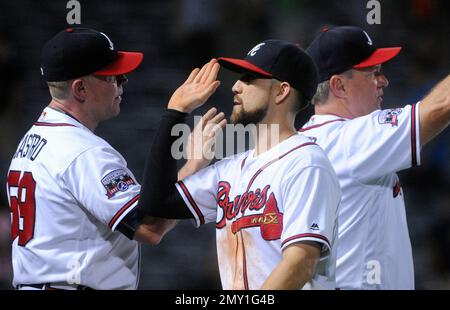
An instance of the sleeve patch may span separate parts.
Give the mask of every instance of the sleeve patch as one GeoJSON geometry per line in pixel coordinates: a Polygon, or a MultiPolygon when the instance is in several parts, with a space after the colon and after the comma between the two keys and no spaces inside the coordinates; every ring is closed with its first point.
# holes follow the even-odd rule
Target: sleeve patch
{"type": "Polygon", "coordinates": [[[126,192],[130,186],[136,184],[133,179],[128,173],[128,172],[123,169],[118,169],[109,173],[101,179],[101,183],[105,188],[108,199],[113,198],[116,193],[121,192],[126,192]]]}
{"type": "Polygon", "coordinates": [[[379,124],[391,124],[393,128],[394,127],[398,126],[398,115],[402,114],[403,109],[401,108],[397,108],[395,109],[389,109],[381,111],[378,117],[378,120],[379,124]]]}

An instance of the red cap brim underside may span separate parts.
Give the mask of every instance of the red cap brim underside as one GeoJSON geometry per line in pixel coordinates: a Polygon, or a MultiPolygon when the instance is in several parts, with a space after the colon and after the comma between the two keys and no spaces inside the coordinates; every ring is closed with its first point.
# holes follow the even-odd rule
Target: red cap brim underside
{"type": "Polygon", "coordinates": [[[273,77],[273,75],[267,72],[247,61],[246,60],[230,58],[220,57],[218,59],[219,63],[225,65],[223,66],[233,71],[240,73],[246,72],[248,71],[256,73],[266,77],[273,77]]]}
{"type": "Polygon", "coordinates": [[[392,59],[396,56],[398,55],[402,48],[400,47],[392,47],[388,48],[380,48],[376,50],[373,54],[363,61],[357,65],[353,67],[357,69],[360,68],[365,68],[381,64],[386,62],[392,59]]]}
{"type": "Polygon", "coordinates": [[[125,52],[119,51],[117,59],[112,63],[98,71],[94,74],[101,75],[117,75],[126,74],[131,72],[137,68],[141,63],[143,59],[143,53],[137,52],[125,52]]]}

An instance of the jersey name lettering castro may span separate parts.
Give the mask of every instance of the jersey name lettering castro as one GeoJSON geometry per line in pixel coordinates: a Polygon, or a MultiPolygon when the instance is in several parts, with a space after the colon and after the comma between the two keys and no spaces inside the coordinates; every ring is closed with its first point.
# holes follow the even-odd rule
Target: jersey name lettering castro
{"type": "Polygon", "coordinates": [[[130,240],[115,229],[125,215],[137,205],[140,188],[122,156],[106,142],[70,116],[47,107],[39,119],[26,134],[20,143],[10,165],[7,184],[7,189],[11,212],[12,257],[14,274],[13,285],[40,284],[46,283],[82,285],[97,289],[133,289],[137,287],[138,275],[139,250],[138,243],[130,240]]]}
{"type": "Polygon", "coordinates": [[[268,151],[255,157],[252,150],[222,160],[177,183],[177,188],[195,218],[196,226],[215,221],[217,232],[217,250],[223,289],[259,289],[282,258],[282,249],[294,243],[304,241],[313,241],[319,243],[323,249],[315,277],[304,287],[316,289],[334,289],[335,251],[334,243],[337,231],[336,221],[340,192],[336,175],[322,150],[316,145],[302,135],[295,135],[268,151]]]}
{"type": "Polygon", "coordinates": [[[398,109],[378,110],[368,115],[350,120],[343,119],[333,115],[315,115],[299,131],[312,139],[325,150],[338,176],[342,191],[342,199],[339,211],[339,227],[338,252],[336,276],[338,287],[345,289],[414,289],[414,274],[411,245],[408,231],[403,194],[396,172],[420,164],[419,122],[418,115],[419,104],[398,109]]]}

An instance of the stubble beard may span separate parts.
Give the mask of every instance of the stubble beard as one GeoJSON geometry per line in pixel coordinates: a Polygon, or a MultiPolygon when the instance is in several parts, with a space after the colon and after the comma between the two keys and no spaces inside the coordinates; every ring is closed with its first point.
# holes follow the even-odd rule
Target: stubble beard
{"type": "Polygon", "coordinates": [[[230,117],[230,120],[233,125],[240,124],[244,126],[244,127],[250,124],[255,124],[255,125],[259,123],[264,119],[267,114],[268,108],[268,104],[265,105],[257,109],[252,111],[247,111],[242,105],[240,111],[233,111],[230,117]]]}

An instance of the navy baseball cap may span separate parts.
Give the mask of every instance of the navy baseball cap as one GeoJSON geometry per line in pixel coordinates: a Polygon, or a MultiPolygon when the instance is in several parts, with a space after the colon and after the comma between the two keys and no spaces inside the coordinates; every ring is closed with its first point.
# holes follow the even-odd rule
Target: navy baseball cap
{"type": "Polygon", "coordinates": [[[318,73],[317,68],[310,56],[302,49],[296,45],[286,41],[278,40],[267,40],[258,44],[249,51],[244,59],[225,58],[223,57],[218,58],[218,62],[227,69],[239,73],[250,72],[258,76],[266,78],[273,78],[283,82],[288,82],[291,86],[299,91],[309,100],[313,97],[317,89],[318,81],[318,73]]]}
{"type": "Polygon", "coordinates": [[[402,47],[393,47],[377,48],[368,34],[363,29],[353,26],[342,26],[329,29],[325,28],[313,41],[306,50],[306,51],[314,60],[318,68],[320,76],[320,82],[328,80],[334,75],[342,73],[352,68],[366,68],[387,62],[396,56],[400,51],[402,47]]]}
{"type": "Polygon", "coordinates": [[[69,28],[61,31],[48,41],[43,48],[41,56],[41,72],[44,78],[47,82],[60,81],[65,81],[91,74],[104,75],[119,75],[129,73],[138,67],[141,63],[143,58],[143,54],[139,52],[132,52],[116,51],[112,42],[109,37],[105,34],[96,30],[87,28],[69,28]]]}

